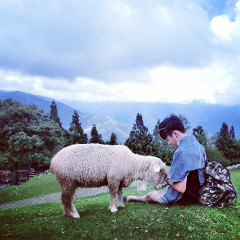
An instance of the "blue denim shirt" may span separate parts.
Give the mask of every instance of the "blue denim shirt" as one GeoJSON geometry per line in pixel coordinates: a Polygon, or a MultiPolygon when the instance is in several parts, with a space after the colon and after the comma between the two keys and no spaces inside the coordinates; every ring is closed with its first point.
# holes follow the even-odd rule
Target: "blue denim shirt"
{"type": "MultiPolygon", "coordinates": [[[[205,165],[204,155],[205,153],[205,149],[196,139],[194,135],[188,135],[181,140],[178,147],[174,153],[169,175],[169,182],[178,182],[184,180],[188,176],[189,172],[195,170],[203,168],[205,165]]],[[[181,199],[183,194],[177,191],[170,186],[169,185],[168,189],[162,198],[165,204],[171,204],[181,199]]],[[[199,170],[198,173],[200,185],[203,185],[205,180],[203,171],[199,170]]]]}

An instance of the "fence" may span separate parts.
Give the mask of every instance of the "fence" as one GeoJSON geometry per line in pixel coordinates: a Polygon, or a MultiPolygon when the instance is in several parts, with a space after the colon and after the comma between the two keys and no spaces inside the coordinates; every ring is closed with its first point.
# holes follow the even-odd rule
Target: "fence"
{"type": "MultiPolygon", "coordinates": [[[[38,174],[40,173],[36,171],[22,170],[18,170],[18,176],[19,182],[25,182],[29,180],[29,179],[33,177],[37,174],[38,174]]],[[[0,183],[2,184],[6,184],[11,182],[11,173],[10,171],[2,170],[4,171],[0,171],[0,183]]]]}

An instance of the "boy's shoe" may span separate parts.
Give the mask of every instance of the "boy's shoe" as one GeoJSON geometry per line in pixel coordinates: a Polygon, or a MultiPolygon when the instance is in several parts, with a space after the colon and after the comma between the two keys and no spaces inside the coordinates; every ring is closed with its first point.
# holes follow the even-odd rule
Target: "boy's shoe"
{"type": "Polygon", "coordinates": [[[126,196],[122,196],[122,200],[123,202],[127,202],[126,196]]]}

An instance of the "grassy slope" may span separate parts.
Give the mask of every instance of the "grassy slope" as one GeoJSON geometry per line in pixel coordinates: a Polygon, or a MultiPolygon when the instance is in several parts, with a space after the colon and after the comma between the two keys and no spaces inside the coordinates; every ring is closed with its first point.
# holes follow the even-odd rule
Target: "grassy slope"
{"type": "MultiPolygon", "coordinates": [[[[109,194],[105,194],[94,197],[78,199],[75,203],[81,218],[77,219],[68,218],[63,216],[60,203],[52,203],[25,207],[9,210],[0,211],[0,239],[101,239],[178,239],[240,239],[240,208],[227,208],[223,209],[211,208],[205,208],[199,205],[185,206],[167,206],[156,204],[126,203],[124,209],[120,209],[117,213],[111,213],[108,209],[109,194]]],[[[231,171],[232,181],[240,192],[240,170],[231,171]]],[[[125,195],[133,194],[139,195],[135,188],[129,188],[124,190],[125,195]]],[[[237,201],[230,205],[240,206],[240,199],[238,195],[237,201]]],[[[40,180],[47,181],[52,177],[45,177],[40,180]]]]}
{"type": "Polygon", "coordinates": [[[44,174],[40,177],[36,176],[25,183],[21,185],[15,186],[9,186],[3,189],[0,189],[0,204],[21,200],[29,198],[36,197],[44,195],[54,193],[62,191],[61,190],[60,186],[56,179],[55,175],[51,174],[44,174]]]}
{"type": "MultiPolygon", "coordinates": [[[[44,174],[40,177],[36,176],[25,183],[21,185],[15,186],[9,186],[3,189],[0,189],[0,204],[9,203],[7,202],[12,202],[29,198],[36,197],[48,194],[59,192],[61,191],[61,188],[59,184],[56,179],[55,175],[51,174],[44,174]]],[[[169,172],[169,166],[168,168],[167,166],[168,170],[169,172]]]]}

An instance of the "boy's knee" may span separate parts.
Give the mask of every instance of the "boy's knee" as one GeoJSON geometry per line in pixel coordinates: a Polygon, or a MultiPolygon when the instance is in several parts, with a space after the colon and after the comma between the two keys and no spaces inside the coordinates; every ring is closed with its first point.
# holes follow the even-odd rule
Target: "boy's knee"
{"type": "Polygon", "coordinates": [[[146,194],[146,201],[148,202],[152,202],[153,200],[152,192],[150,192],[146,194]]]}

